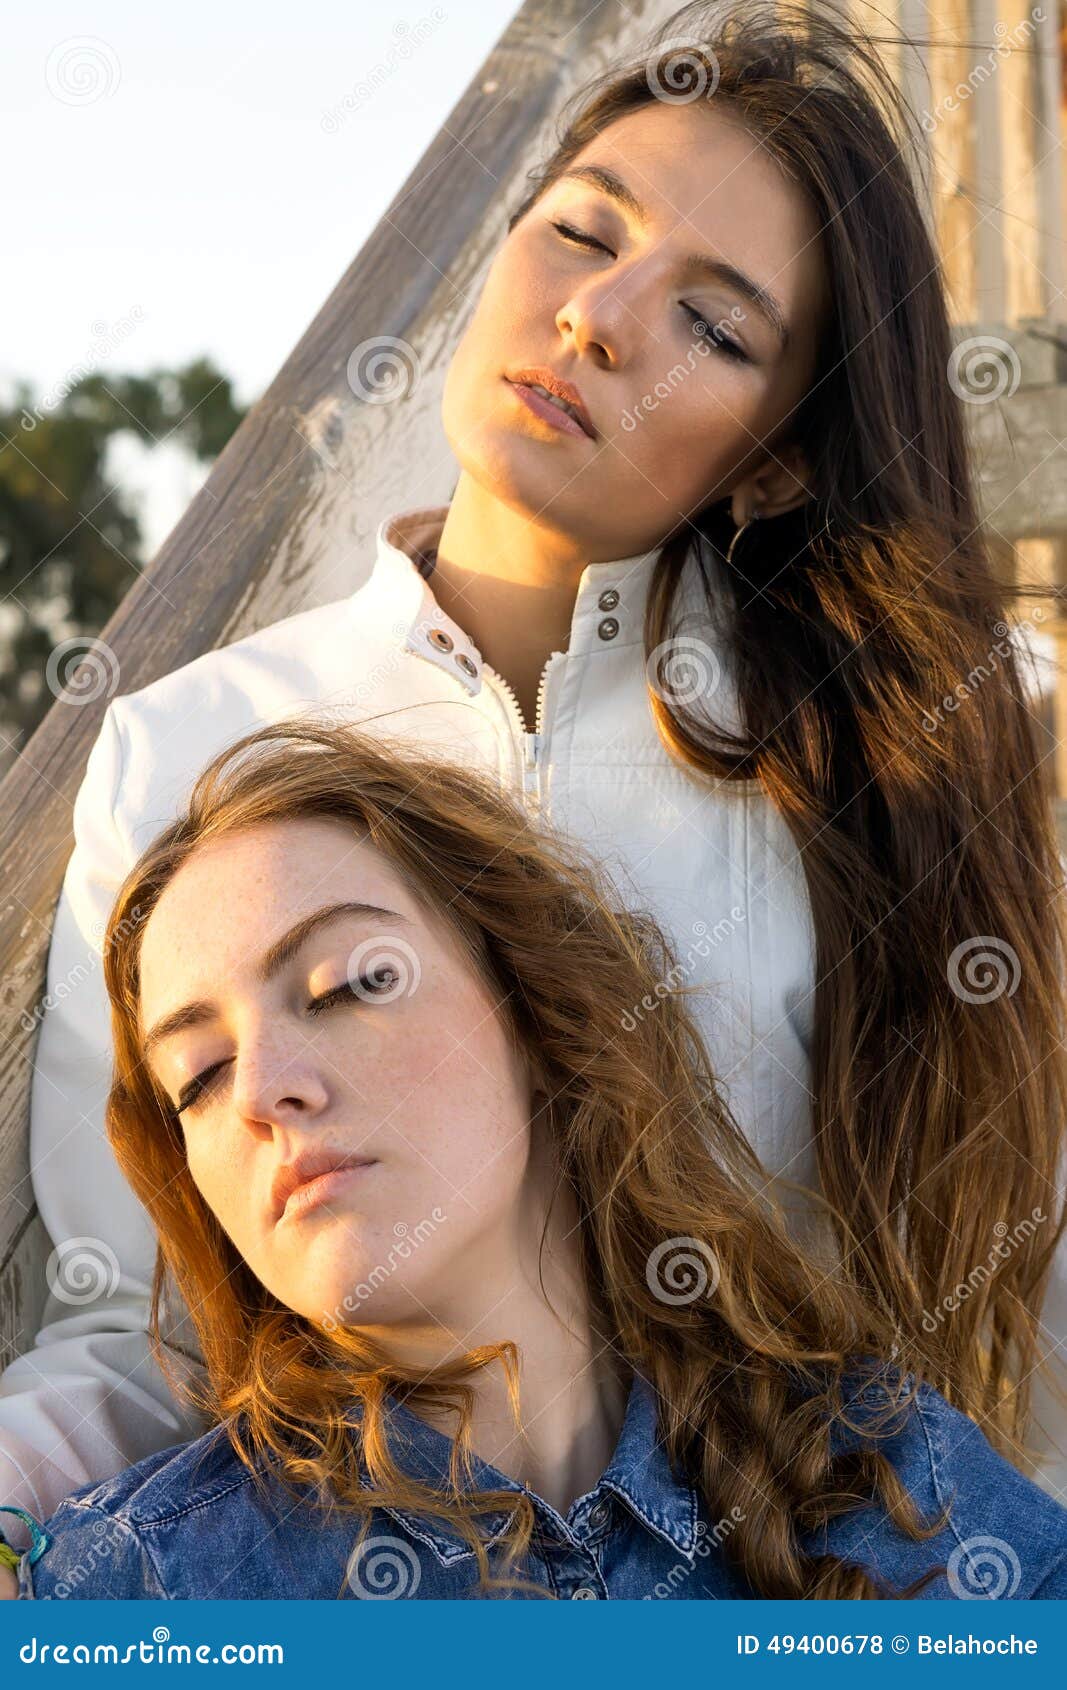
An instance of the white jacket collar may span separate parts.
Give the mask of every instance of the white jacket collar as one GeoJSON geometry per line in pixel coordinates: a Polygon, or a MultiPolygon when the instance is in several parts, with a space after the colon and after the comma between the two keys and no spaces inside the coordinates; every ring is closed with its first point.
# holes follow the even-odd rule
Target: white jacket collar
{"type": "MultiPolygon", "coordinates": [[[[407,510],[381,520],[376,533],[376,555],[372,575],[363,591],[378,599],[404,649],[414,652],[454,675],[472,697],[481,690],[482,654],[464,630],[441,610],[423,570],[428,568],[438,545],[448,505],[407,510]]],[[[580,617],[613,615],[620,624],[618,636],[611,642],[616,649],[642,641],[644,609],[650,577],[661,548],[657,546],[648,551],[585,566],[579,581],[574,612],[574,626],[580,617]],[[618,595],[617,601],[598,602],[608,593],[618,595]]]]}

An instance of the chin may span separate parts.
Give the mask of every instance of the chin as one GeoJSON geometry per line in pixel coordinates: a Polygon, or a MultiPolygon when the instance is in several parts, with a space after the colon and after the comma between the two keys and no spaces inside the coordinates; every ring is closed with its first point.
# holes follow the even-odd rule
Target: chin
{"type": "Polygon", "coordinates": [[[378,1326],[426,1315],[426,1301],[432,1294],[432,1284],[424,1284],[421,1274],[417,1285],[410,1285],[410,1265],[391,1259],[387,1252],[380,1257],[330,1264],[323,1269],[313,1259],[304,1264],[305,1283],[297,1300],[282,1299],[312,1323],[332,1331],[340,1327],[378,1326]]]}

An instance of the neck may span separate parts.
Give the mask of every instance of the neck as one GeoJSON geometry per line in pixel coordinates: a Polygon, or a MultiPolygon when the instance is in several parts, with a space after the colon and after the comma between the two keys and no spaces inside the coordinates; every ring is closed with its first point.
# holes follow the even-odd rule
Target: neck
{"type": "MultiPolygon", "coordinates": [[[[496,1361],[468,1378],[474,1394],[470,1444],[475,1455],[545,1498],[561,1513],[596,1483],[613,1455],[624,1416],[631,1374],[591,1308],[578,1251],[580,1220],[571,1188],[562,1183],[551,1206],[537,1200],[544,1188],[535,1168],[517,1203],[512,1236],[504,1249],[493,1236],[465,1252],[461,1287],[432,1311],[434,1319],[366,1331],[392,1356],[406,1365],[427,1370],[453,1362],[480,1346],[512,1339],[518,1352],[520,1427],[516,1424],[503,1367],[496,1361]]],[[[456,1429],[454,1411],[418,1406],[418,1415],[451,1437],[456,1429]]]]}
{"type": "Polygon", "coordinates": [[[541,670],[554,650],[566,650],[578,584],[589,557],[570,539],[500,502],[463,471],[451,501],[440,538],[431,585],[440,608],[468,634],[490,667],[511,683],[531,728],[541,670]]]}

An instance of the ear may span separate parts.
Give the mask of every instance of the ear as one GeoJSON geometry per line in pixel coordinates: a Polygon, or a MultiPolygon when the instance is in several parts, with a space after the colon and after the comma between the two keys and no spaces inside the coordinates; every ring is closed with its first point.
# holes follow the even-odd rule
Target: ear
{"type": "Polygon", "coordinates": [[[779,447],[735,487],[731,496],[731,514],[738,527],[755,514],[762,518],[774,517],[803,504],[814,495],[810,483],[810,467],[802,448],[793,444],[779,447]]]}

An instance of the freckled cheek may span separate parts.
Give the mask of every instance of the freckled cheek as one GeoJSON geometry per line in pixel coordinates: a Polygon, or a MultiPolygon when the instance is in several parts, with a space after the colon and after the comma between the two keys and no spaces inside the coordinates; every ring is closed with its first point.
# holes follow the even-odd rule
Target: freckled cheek
{"type": "Polygon", "coordinates": [[[394,1079],[392,1095],[401,1101],[390,1119],[383,1121],[383,1149],[388,1153],[388,1135],[396,1133],[395,1151],[418,1178],[421,1172],[458,1188],[479,1178],[491,1167],[495,1180],[514,1163],[525,1163],[528,1137],[528,1101],[512,1085],[501,1049],[456,1049],[431,1039],[413,1046],[410,1066],[394,1079]]]}
{"type": "Polygon", "coordinates": [[[191,1176],[203,1200],[227,1233],[240,1247],[254,1227],[253,1193],[257,1188],[253,1169],[246,1159],[233,1152],[227,1153],[215,1143],[187,1139],[187,1162],[191,1176]]]}

